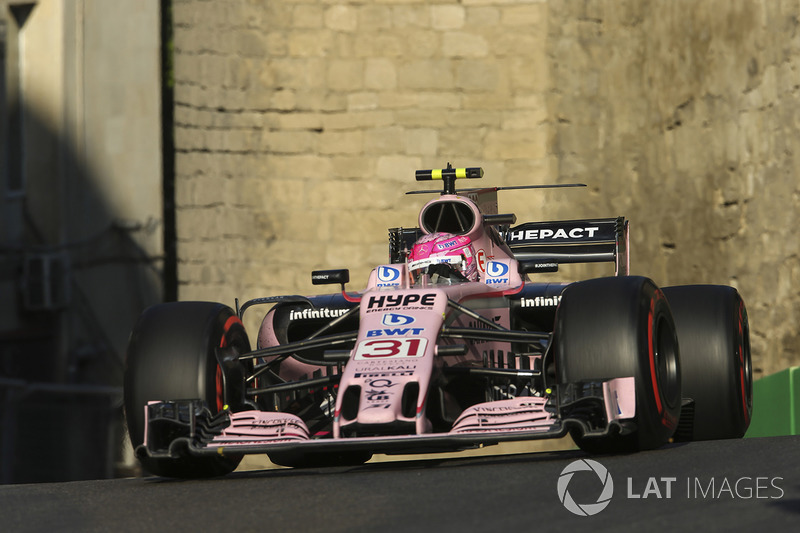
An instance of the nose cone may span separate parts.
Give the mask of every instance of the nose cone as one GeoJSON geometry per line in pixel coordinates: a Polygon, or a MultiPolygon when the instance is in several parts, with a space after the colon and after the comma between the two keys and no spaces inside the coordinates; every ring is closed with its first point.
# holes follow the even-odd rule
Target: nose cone
{"type": "Polygon", "coordinates": [[[414,375],[407,376],[377,377],[367,377],[358,385],[352,385],[344,392],[340,413],[339,426],[343,436],[364,436],[414,434],[418,433],[417,418],[420,386],[414,375]]]}
{"type": "Polygon", "coordinates": [[[361,298],[359,335],[351,357],[344,368],[340,382],[333,428],[334,436],[413,435],[430,431],[430,424],[424,415],[424,405],[433,372],[437,337],[442,325],[448,297],[445,291],[429,288],[395,290],[375,289],[367,291],[361,298]]]}

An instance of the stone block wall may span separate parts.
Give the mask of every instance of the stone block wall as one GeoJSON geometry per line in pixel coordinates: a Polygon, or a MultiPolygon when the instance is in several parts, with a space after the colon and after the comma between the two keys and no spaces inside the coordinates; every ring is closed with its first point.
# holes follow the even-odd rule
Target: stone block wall
{"type": "MultiPolygon", "coordinates": [[[[350,267],[353,290],[362,287],[372,266],[388,259],[387,227],[414,226],[423,197],[402,194],[422,187],[413,180],[414,169],[454,166],[484,166],[487,185],[584,182],[588,189],[500,194],[500,210],[517,213],[519,221],[625,215],[631,220],[633,273],[651,276],[658,284],[713,283],[736,285],[749,305],[756,374],[770,373],[800,361],[800,263],[795,228],[800,217],[800,183],[795,176],[800,109],[800,38],[797,34],[800,1],[730,0],[651,2],[643,0],[465,0],[461,1],[383,0],[368,3],[339,1],[174,0],[175,44],[176,189],[180,298],[225,301],[268,295],[312,292],[311,269],[350,267]]],[[[577,267],[563,274],[575,278],[600,274],[595,268],[577,267]]]]}
{"type": "Polygon", "coordinates": [[[800,3],[763,1],[677,1],[663,2],[550,2],[548,39],[553,83],[547,104],[555,129],[549,151],[557,162],[555,176],[591,183],[590,194],[560,198],[562,215],[624,213],[631,221],[633,273],[649,275],[661,285],[698,283],[729,284],[739,289],[749,308],[755,369],[760,376],[800,363],[800,241],[795,230],[800,222],[800,130],[800,24],[800,3]]]}
{"type": "MultiPolygon", "coordinates": [[[[532,3],[396,1],[372,3],[176,0],[173,5],[175,32],[176,189],[180,298],[222,300],[321,290],[310,285],[311,269],[350,267],[353,289],[362,288],[373,265],[388,261],[388,227],[413,226],[425,196],[405,196],[404,192],[427,187],[414,181],[415,169],[444,167],[449,161],[458,166],[484,166],[487,184],[550,183],[549,127],[545,104],[549,72],[546,50],[548,3],[532,3]]],[[[540,211],[541,199],[533,195],[518,200],[510,196],[504,207],[529,217],[540,211]]]]}

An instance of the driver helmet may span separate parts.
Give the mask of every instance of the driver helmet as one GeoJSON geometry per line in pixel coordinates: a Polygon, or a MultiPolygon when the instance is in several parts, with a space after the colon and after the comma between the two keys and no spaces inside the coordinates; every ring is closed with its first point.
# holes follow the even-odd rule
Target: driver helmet
{"type": "Polygon", "coordinates": [[[466,236],[440,232],[435,232],[423,236],[415,242],[407,258],[407,264],[412,283],[416,283],[424,274],[431,274],[432,281],[445,280],[449,283],[460,281],[478,281],[478,272],[475,251],[471,243],[471,239],[466,236]]]}

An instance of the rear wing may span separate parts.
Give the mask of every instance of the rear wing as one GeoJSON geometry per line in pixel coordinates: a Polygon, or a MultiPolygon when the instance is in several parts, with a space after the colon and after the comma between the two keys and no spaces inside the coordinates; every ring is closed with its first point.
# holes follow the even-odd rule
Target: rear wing
{"type": "Polygon", "coordinates": [[[526,272],[556,272],[559,264],[576,263],[611,262],[615,264],[615,273],[619,276],[629,275],[629,251],[628,222],[622,216],[618,218],[526,223],[510,228],[502,236],[526,272]]]}

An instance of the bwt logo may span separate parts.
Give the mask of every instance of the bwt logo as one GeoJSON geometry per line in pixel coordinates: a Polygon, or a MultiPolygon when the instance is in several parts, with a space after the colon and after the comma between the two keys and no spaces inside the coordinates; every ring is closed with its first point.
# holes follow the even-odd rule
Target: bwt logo
{"type": "Polygon", "coordinates": [[[393,282],[399,279],[400,275],[400,270],[392,267],[382,266],[378,268],[378,279],[383,282],[393,282]]]}
{"type": "Polygon", "coordinates": [[[508,275],[509,269],[508,265],[504,263],[495,261],[489,261],[486,266],[486,272],[487,276],[485,282],[487,284],[505,284],[509,283],[509,279],[508,275]]]}
{"type": "Polygon", "coordinates": [[[401,314],[393,313],[387,313],[382,316],[382,324],[388,326],[400,326],[407,325],[413,323],[415,319],[413,317],[401,314]]]}
{"type": "Polygon", "coordinates": [[[494,277],[499,277],[507,275],[509,268],[505,263],[494,261],[490,261],[487,265],[486,271],[489,276],[494,277]]]}
{"type": "Polygon", "coordinates": [[[566,509],[574,514],[581,516],[594,516],[606,508],[610,502],[613,495],[614,485],[610,473],[603,465],[590,459],[581,459],[572,462],[564,468],[558,479],[557,488],[559,499],[566,509]],[[573,498],[568,490],[569,484],[576,472],[585,472],[594,472],[602,484],[602,490],[595,502],[578,504],[573,498]]]}

